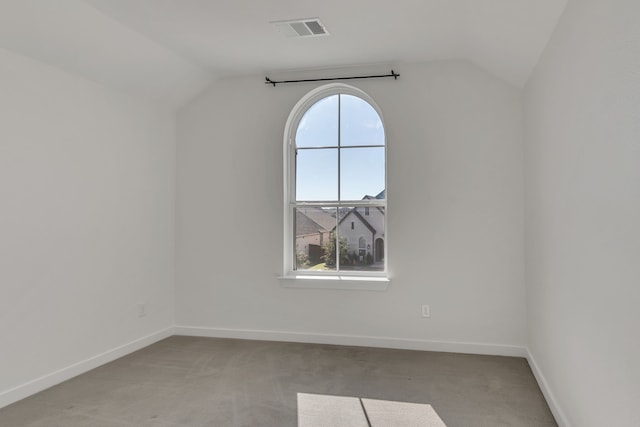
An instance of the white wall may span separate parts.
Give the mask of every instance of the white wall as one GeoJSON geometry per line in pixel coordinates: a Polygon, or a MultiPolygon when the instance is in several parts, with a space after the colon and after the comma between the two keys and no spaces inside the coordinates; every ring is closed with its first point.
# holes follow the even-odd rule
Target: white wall
{"type": "Polygon", "coordinates": [[[526,90],[525,115],[527,122],[526,164],[527,272],[529,341],[530,351],[547,386],[561,424],[583,427],[598,426],[640,426],[640,367],[640,186],[640,24],[640,3],[635,0],[582,0],[570,2],[526,90]]]}
{"type": "Polygon", "coordinates": [[[241,330],[299,332],[302,340],[319,340],[315,334],[385,337],[406,341],[401,346],[424,340],[482,344],[478,346],[443,347],[479,351],[484,343],[517,347],[486,347],[484,351],[514,353],[525,344],[522,175],[522,103],[521,92],[466,62],[446,62],[427,65],[399,65],[400,80],[353,81],[354,85],[369,93],[380,106],[387,126],[389,190],[388,257],[392,283],[387,292],[284,289],[275,276],[282,273],[282,142],[285,122],[294,104],[316,84],[298,84],[273,87],[264,84],[263,76],[219,80],[178,115],[178,224],[176,304],[176,325],[213,328],[200,333],[242,335],[241,330]],[[420,304],[431,304],[432,319],[420,318],[420,304]]]}
{"type": "Polygon", "coordinates": [[[0,49],[0,406],[52,382],[48,380],[20,389],[24,384],[168,327],[173,324],[173,290],[175,167],[175,118],[173,114],[34,61],[0,49]],[[147,303],[147,317],[137,317],[137,303],[147,303]]]}

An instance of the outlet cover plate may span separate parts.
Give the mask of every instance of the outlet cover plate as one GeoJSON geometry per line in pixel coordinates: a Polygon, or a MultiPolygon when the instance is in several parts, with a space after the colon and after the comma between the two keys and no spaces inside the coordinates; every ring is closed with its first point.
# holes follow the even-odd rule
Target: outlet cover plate
{"type": "Polygon", "coordinates": [[[430,306],[428,305],[422,305],[422,317],[426,318],[430,318],[430,306]]]}

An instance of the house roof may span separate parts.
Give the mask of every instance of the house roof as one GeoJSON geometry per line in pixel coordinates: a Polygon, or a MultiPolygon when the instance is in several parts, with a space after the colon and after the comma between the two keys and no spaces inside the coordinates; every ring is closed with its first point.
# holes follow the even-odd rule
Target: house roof
{"type": "Polygon", "coordinates": [[[306,216],[312,220],[320,226],[325,230],[330,230],[334,228],[336,224],[336,218],[325,210],[321,208],[311,207],[306,208],[298,208],[298,212],[299,211],[303,212],[306,216]]]}
{"type": "Polygon", "coordinates": [[[336,219],[321,208],[309,207],[296,209],[296,235],[301,235],[314,234],[320,232],[332,231],[336,225],[336,219]]]}
{"type": "Polygon", "coordinates": [[[339,224],[341,224],[348,216],[352,214],[358,218],[372,233],[376,233],[378,231],[358,212],[358,208],[353,208],[340,220],[339,224]]]}
{"type": "Polygon", "coordinates": [[[366,194],[363,198],[363,200],[371,200],[376,199],[380,200],[385,198],[386,196],[386,191],[384,188],[382,191],[375,196],[367,195],[366,194]]]}

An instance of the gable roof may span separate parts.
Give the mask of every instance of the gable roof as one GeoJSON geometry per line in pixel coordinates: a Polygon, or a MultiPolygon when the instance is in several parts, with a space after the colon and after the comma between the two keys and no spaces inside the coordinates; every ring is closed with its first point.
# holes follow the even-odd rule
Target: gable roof
{"type": "Polygon", "coordinates": [[[358,218],[372,233],[376,233],[378,231],[356,210],[359,208],[355,207],[357,208],[353,208],[340,220],[339,224],[341,224],[348,216],[352,214],[358,218]]]}

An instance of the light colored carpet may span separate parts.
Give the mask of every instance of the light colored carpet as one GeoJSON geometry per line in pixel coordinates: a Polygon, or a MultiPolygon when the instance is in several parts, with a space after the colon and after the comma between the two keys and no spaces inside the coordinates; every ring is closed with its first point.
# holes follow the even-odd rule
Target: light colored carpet
{"type": "Polygon", "coordinates": [[[311,344],[202,338],[174,336],[65,382],[0,410],[0,427],[296,427],[298,420],[297,393],[336,396],[353,396],[382,401],[429,403],[448,427],[557,427],[525,359],[519,358],[311,344]]]}

